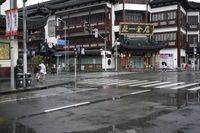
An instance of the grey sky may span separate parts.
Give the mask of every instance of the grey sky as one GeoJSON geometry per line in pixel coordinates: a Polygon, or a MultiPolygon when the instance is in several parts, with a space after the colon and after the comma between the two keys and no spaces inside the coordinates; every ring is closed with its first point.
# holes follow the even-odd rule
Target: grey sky
{"type": "MultiPolygon", "coordinates": [[[[29,5],[40,3],[46,1],[50,1],[48,0],[28,0],[26,4],[29,5]]],[[[22,7],[23,4],[22,3],[23,0],[18,0],[18,7],[22,7]]],[[[190,1],[199,2],[200,4],[200,0],[187,0],[190,1]]]]}

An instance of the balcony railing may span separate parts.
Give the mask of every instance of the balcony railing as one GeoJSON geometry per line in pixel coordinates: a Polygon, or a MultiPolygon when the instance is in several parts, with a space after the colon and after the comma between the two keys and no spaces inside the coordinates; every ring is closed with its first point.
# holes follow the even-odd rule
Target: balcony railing
{"type": "Polygon", "coordinates": [[[200,28],[200,24],[191,24],[187,23],[187,28],[190,30],[198,30],[200,28]]]}

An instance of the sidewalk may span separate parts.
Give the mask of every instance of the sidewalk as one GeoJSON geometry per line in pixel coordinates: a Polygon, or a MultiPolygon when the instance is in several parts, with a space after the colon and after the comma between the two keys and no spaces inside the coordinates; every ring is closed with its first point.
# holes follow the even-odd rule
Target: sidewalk
{"type": "MultiPolygon", "coordinates": [[[[61,85],[62,85],[74,82],[74,76],[73,74],[69,72],[68,73],[66,72],[62,72],[64,73],[54,74],[56,75],[48,74],[46,75],[46,79],[44,81],[40,80],[41,81],[37,82],[34,74],[32,74],[32,78],[31,76],[32,82],[30,87],[23,88],[19,88],[11,89],[10,84],[10,79],[6,78],[5,79],[1,78],[0,81],[0,95],[6,94],[10,94],[20,92],[31,91],[36,90],[45,89],[56,86],[61,85]]],[[[77,78],[79,78],[78,76],[77,78]]]]}
{"type": "MultiPolygon", "coordinates": [[[[32,83],[30,87],[25,88],[11,89],[10,84],[10,79],[0,79],[0,95],[6,94],[10,94],[19,92],[23,92],[37,90],[46,89],[57,86],[67,84],[72,83],[75,81],[74,72],[61,72],[58,74],[54,74],[56,75],[51,74],[47,74],[46,77],[45,81],[41,81],[37,82],[34,74],[32,73],[31,79],[32,77],[32,83]]],[[[76,80],[77,81],[83,78],[94,78],[107,77],[116,75],[120,74],[126,74],[135,73],[133,72],[120,72],[109,71],[105,72],[82,72],[77,73],[76,80]]]]}

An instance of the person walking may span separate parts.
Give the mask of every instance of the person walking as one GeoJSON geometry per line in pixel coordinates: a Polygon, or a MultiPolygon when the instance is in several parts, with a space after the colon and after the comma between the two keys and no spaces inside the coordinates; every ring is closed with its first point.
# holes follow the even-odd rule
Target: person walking
{"type": "Polygon", "coordinates": [[[166,62],[162,62],[162,72],[166,72],[167,64],[166,62]]]}
{"type": "Polygon", "coordinates": [[[40,75],[38,79],[38,82],[41,76],[43,81],[44,80],[45,80],[46,71],[46,67],[44,63],[42,62],[43,63],[39,64],[40,70],[40,75]]]}
{"type": "Polygon", "coordinates": [[[40,69],[39,65],[36,65],[34,69],[35,76],[37,81],[39,81],[40,75],[40,69]]]}

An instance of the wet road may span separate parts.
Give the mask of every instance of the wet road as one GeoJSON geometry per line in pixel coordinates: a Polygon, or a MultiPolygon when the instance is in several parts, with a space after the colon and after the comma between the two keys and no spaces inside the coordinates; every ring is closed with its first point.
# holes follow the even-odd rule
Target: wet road
{"type": "MultiPolygon", "coordinates": [[[[162,73],[156,72],[158,73],[134,73],[123,75],[116,75],[108,77],[100,76],[98,74],[91,77],[86,77],[79,81],[73,84],[53,88],[45,90],[9,95],[5,96],[1,96],[0,107],[0,132],[3,133],[77,133],[106,133],[123,132],[127,133],[142,132],[141,127],[149,127],[147,122],[163,115],[177,110],[177,107],[182,107],[185,103],[185,97],[184,93],[180,93],[180,95],[175,95],[181,90],[185,90],[199,86],[200,80],[199,72],[172,72],[162,73]]],[[[174,129],[175,132],[178,129],[174,129]]]]}

